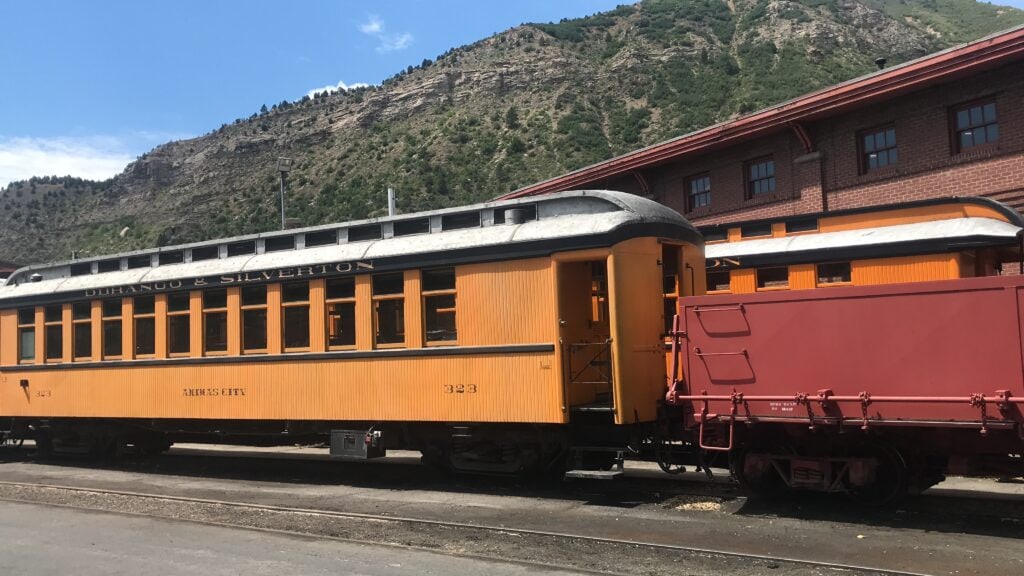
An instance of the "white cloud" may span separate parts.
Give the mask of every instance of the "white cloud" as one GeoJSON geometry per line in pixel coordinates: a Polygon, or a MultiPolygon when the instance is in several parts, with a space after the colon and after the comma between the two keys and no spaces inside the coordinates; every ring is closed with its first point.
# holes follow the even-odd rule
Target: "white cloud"
{"type": "Polygon", "coordinates": [[[73,176],[94,180],[107,179],[119,173],[142,153],[150,149],[155,145],[173,139],[181,139],[181,135],[147,132],[138,132],[125,136],[53,137],[48,138],[30,137],[0,137],[0,187],[5,187],[11,182],[37,176],[73,176]]]}
{"type": "Polygon", "coordinates": [[[413,35],[409,33],[403,33],[391,35],[383,35],[378,38],[380,43],[376,49],[378,53],[383,53],[402,50],[411,46],[414,41],[413,35]]]}
{"type": "Polygon", "coordinates": [[[384,31],[384,23],[375,15],[369,15],[367,21],[359,26],[360,31],[365,34],[374,35],[382,34],[384,31]]]}
{"type": "Polygon", "coordinates": [[[309,90],[306,95],[312,98],[315,93],[344,91],[369,86],[367,83],[354,83],[350,85],[345,83],[344,81],[340,81],[335,85],[329,85],[309,90]]]}
{"type": "Polygon", "coordinates": [[[415,39],[411,33],[407,32],[394,33],[388,34],[384,23],[377,15],[369,15],[367,21],[359,25],[359,29],[362,33],[377,38],[378,44],[375,50],[379,53],[385,53],[403,50],[411,46],[415,39]]]}

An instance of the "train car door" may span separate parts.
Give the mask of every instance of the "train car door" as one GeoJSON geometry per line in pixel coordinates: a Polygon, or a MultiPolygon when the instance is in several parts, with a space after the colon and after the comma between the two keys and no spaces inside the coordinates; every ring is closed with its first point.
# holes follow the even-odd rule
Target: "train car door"
{"type": "Polygon", "coordinates": [[[575,410],[613,411],[612,386],[612,369],[607,260],[602,258],[589,260],[557,262],[558,285],[559,335],[562,357],[563,384],[565,388],[568,407],[575,410]]]}

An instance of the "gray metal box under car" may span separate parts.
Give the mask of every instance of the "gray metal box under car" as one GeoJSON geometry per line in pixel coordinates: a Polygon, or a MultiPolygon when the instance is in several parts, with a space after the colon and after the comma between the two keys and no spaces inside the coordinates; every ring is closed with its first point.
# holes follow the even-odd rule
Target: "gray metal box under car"
{"type": "Polygon", "coordinates": [[[380,431],[352,430],[331,430],[330,455],[334,457],[361,459],[368,459],[386,456],[386,451],[382,444],[380,431]]]}

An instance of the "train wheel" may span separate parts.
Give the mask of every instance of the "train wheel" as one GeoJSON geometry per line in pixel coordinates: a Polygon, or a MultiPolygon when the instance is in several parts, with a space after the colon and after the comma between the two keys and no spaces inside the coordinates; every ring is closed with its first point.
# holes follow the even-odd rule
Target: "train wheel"
{"type": "Polygon", "coordinates": [[[862,504],[870,506],[879,506],[899,499],[906,495],[908,488],[908,468],[905,460],[896,448],[881,444],[872,444],[866,447],[859,456],[868,456],[876,459],[878,463],[873,481],[863,486],[851,486],[847,493],[850,498],[862,504]]]}
{"type": "Polygon", "coordinates": [[[767,455],[773,453],[769,451],[761,452],[755,452],[751,450],[740,450],[735,452],[730,460],[730,468],[733,476],[748,496],[759,498],[780,497],[788,493],[790,489],[786,482],[776,469],[771,460],[767,455]]]}

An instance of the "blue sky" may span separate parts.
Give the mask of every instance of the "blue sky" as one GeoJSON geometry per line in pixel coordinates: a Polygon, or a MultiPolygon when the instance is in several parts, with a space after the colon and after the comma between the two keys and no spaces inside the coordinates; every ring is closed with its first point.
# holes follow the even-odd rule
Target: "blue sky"
{"type": "MultiPolygon", "coordinates": [[[[128,162],[161,142],[195,136],[282,100],[297,100],[308,92],[330,86],[377,83],[407,66],[524,22],[547,22],[611,9],[624,0],[522,0],[499,2],[484,0],[390,0],[314,0],[292,3],[264,0],[207,2],[192,0],[168,2],[50,0],[0,1],[0,22],[5,23],[0,38],[0,185],[33,175],[66,174],[102,179],[121,171],[128,162]]],[[[1024,7],[1024,0],[1008,0],[1008,4],[1024,7]]]]}

